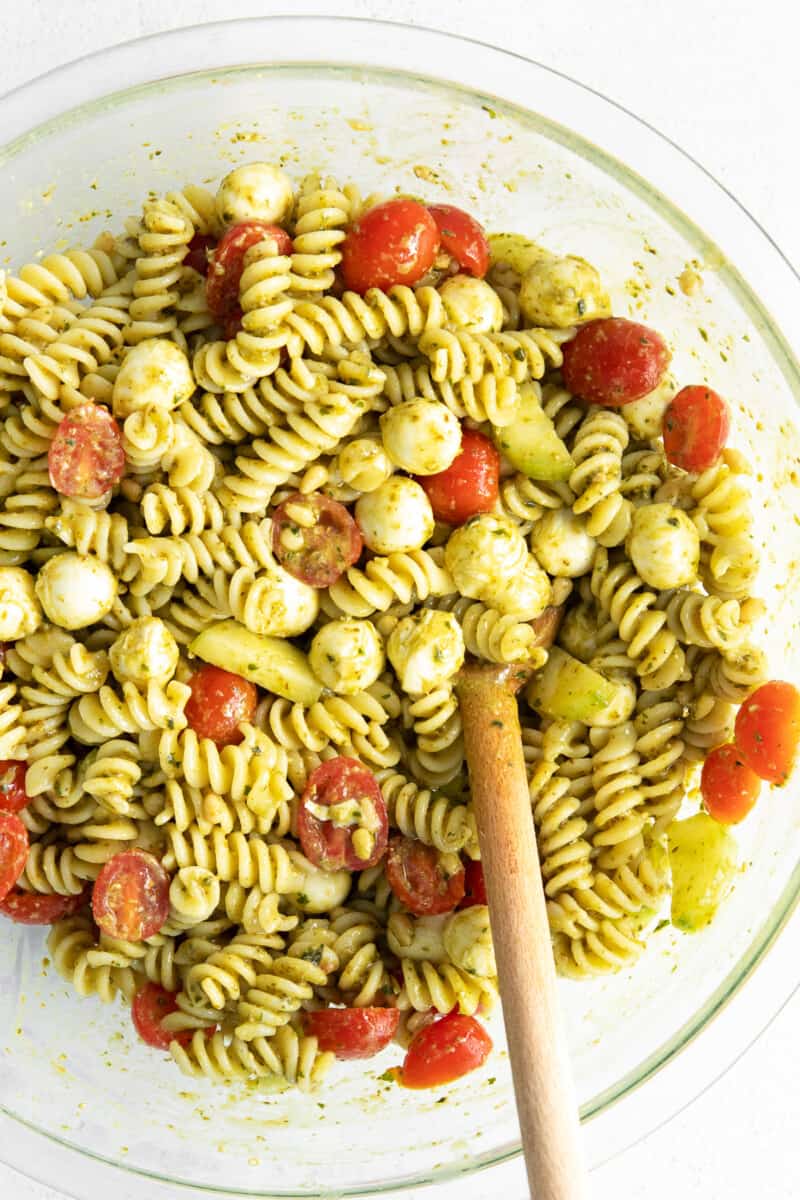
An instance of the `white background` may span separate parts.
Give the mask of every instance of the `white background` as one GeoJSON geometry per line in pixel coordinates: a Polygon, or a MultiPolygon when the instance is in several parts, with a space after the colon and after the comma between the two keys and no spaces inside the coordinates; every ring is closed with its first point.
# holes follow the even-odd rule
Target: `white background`
{"type": "MultiPolygon", "coordinates": [[[[0,2],[3,61],[0,86],[10,88],[52,67],[106,45],[174,27],[216,19],[293,12],[379,17],[446,29],[509,48],[570,74],[636,112],[698,159],[746,206],[798,268],[800,261],[798,117],[800,110],[797,41],[800,25],[793,0],[600,0],[574,0],[568,5],[525,0],[342,0],[273,4],[263,0],[133,0],[28,0],[25,6],[0,2]]],[[[592,1176],[594,1200],[739,1200],[786,1200],[800,1196],[800,1056],[798,1052],[799,994],[755,1045],[724,1078],[679,1116],[627,1154],[597,1170],[592,1176]]],[[[63,1200],[54,1192],[0,1166],[0,1196],[9,1200],[63,1200]]],[[[486,1200],[494,1194],[487,1175],[474,1195],[486,1200]]]]}

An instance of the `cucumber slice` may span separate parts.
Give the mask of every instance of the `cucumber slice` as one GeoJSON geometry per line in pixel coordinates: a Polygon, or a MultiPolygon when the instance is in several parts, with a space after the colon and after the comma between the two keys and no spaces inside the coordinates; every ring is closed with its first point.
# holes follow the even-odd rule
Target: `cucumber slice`
{"type": "Polygon", "coordinates": [[[548,481],[560,481],[568,479],[574,468],[574,462],[567,448],[556,432],[552,421],[542,409],[537,388],[529,383],[520,386],[517,413],[512,423],[495,430],[495,439],[498,447],[516,469],[533,479],[548,481]]]}
{"type": "Polygon", "coordinates": [[[516,273],[523,275],[537,261],[543,257],[550,257],[549,252],[525,236],[515,233],[501,233],[488,234],[488,240],[492,263],[503,261],[508,263],[516,273]]]}
{"type": "Polygon", "coordinates": [[[553,646],[549,651],[548,662],[531,678],[526,691],[526,698],[529,705],[541,715],[572,721],[576,720],[588,725],[607,722],[609,712],[619,710],[623,712],[628,706],[628,690],[624,684],[606,678],[587,665],[574,658],[559,647],[553,646]]]}
{"type": "Polygon", "coordinates": [[[730,889],[737,867],[737,848],[735,840],[729,831],[703,812],[685,820],[673,822],[668,829],[668,844],[673,883],[671,918],[673,925],[686,932],[696,932],[708,925],[730,889]]]}
{"type": "Polygon", "coordinates": [[[189,651],[205,661],[238,674],[273,693],[294,702],[310,705],[318,700],[322,691],[322,685],[310,668],[306,655],[285,639],[254,633],[233,619],[216,623],[203,630],[190,644],[189,651]]]}

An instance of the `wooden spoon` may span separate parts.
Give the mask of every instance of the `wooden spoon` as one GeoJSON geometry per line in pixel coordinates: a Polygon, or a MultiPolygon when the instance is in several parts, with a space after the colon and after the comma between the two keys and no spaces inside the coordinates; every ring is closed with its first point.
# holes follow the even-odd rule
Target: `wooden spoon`
{"type": "Polygon", "coordinates": [[[582,1200],[589,1195],[581,1143],[578,1110],[572,1087],[569,1059],[557,1001],[555,971],[521,739],[516,693],[531,673],[520,666],[501,667],[467,661],[456,682],[464,731],[465,748],[487,892],[492,916],[492,930],[523,1148],[532,1200],[582,1200]]]}

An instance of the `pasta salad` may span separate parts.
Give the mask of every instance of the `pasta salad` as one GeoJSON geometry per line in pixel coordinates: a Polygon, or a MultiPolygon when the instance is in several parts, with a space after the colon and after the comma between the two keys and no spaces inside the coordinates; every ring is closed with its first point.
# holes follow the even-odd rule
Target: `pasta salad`
{"type": "Polygon", "coordinates": [[[449,204],[362,195],[356,186],[310,175],[296,186],[278,166],[256,162],[232,170],[214,195],[197,186],[149,198],[121,232],[23,267],[0,284],[0,913],[14,921],[48,926],[51,961],[81,996],[126,1001],[139,1035],[189,1074],[219,1081],[265,1078],[313,1088],[338,1058],[369,1058],[395,1040],[407,1050],[396,1079],[409,1088],[441,1085],[484,1062],[492,1042],[478,1019],[497,999],[496,969],[454,682],[466,656],[533,670],[519,712],[555,960],[562,975],[580,980],[633,966],[666,904],[674,925],[691,932],[711,920],[737,864],[730,826],[747,816],[762,782],[785,783],[800,739],[800,697],[793,685],[769,678],[756,633],[766,608],[754,594],[759,564],[744,458],[729,446],[729,405],[708,386],[672,379],[669,347],[660,332],[614,314],[599,272],[581,257],[555,254],[518,233],[487,234],[473,216],[449,204]],[[683,808],[699,772],[703,809],[683,808]]]}

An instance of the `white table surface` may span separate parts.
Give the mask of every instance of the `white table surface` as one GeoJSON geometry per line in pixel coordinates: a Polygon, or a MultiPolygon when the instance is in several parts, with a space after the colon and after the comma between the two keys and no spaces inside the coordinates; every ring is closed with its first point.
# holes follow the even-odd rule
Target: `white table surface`
{"type": "MultiPolygon", "coordinates": [[[[3,6],[3,67],[0,85],[8,89],[56,65],[109,44],[174,27],[216,19],[284,12],[378,17],[437,27],[508,47],[560,69],[632,109],[698,159],[750,210],[796,266],[800,266],[800,166],[796,130],[800,99],[796,51],[800,23],[792,0],[702,0],[574,0],[570,5],[543,4],[528,0],[438,0],[320,0],[276,5],[264,0],[127,0],[123,3],[106,0],[28,0],[26,5],[3,6]]],[[[627,1153],[592,1173],[594,1199],[719,1200],[757,1196],[759,1200],[786,1200],[800,1196],[800,1056],[797,1051],[800,998],[798,994],[751,1050],[718,1082],[679,1116],[627,1153]]],[[[61,1195],[0,1166],[0,1195],[6,1200],[63,1200],[61,1195]]],[[[477,1189],[459,1184],[458,1198],[494,1196],[490,1175],[483,1175],[477,1189]]],[[[432,1199],[446,1193],[424,1191],[432,1199]]]]}

